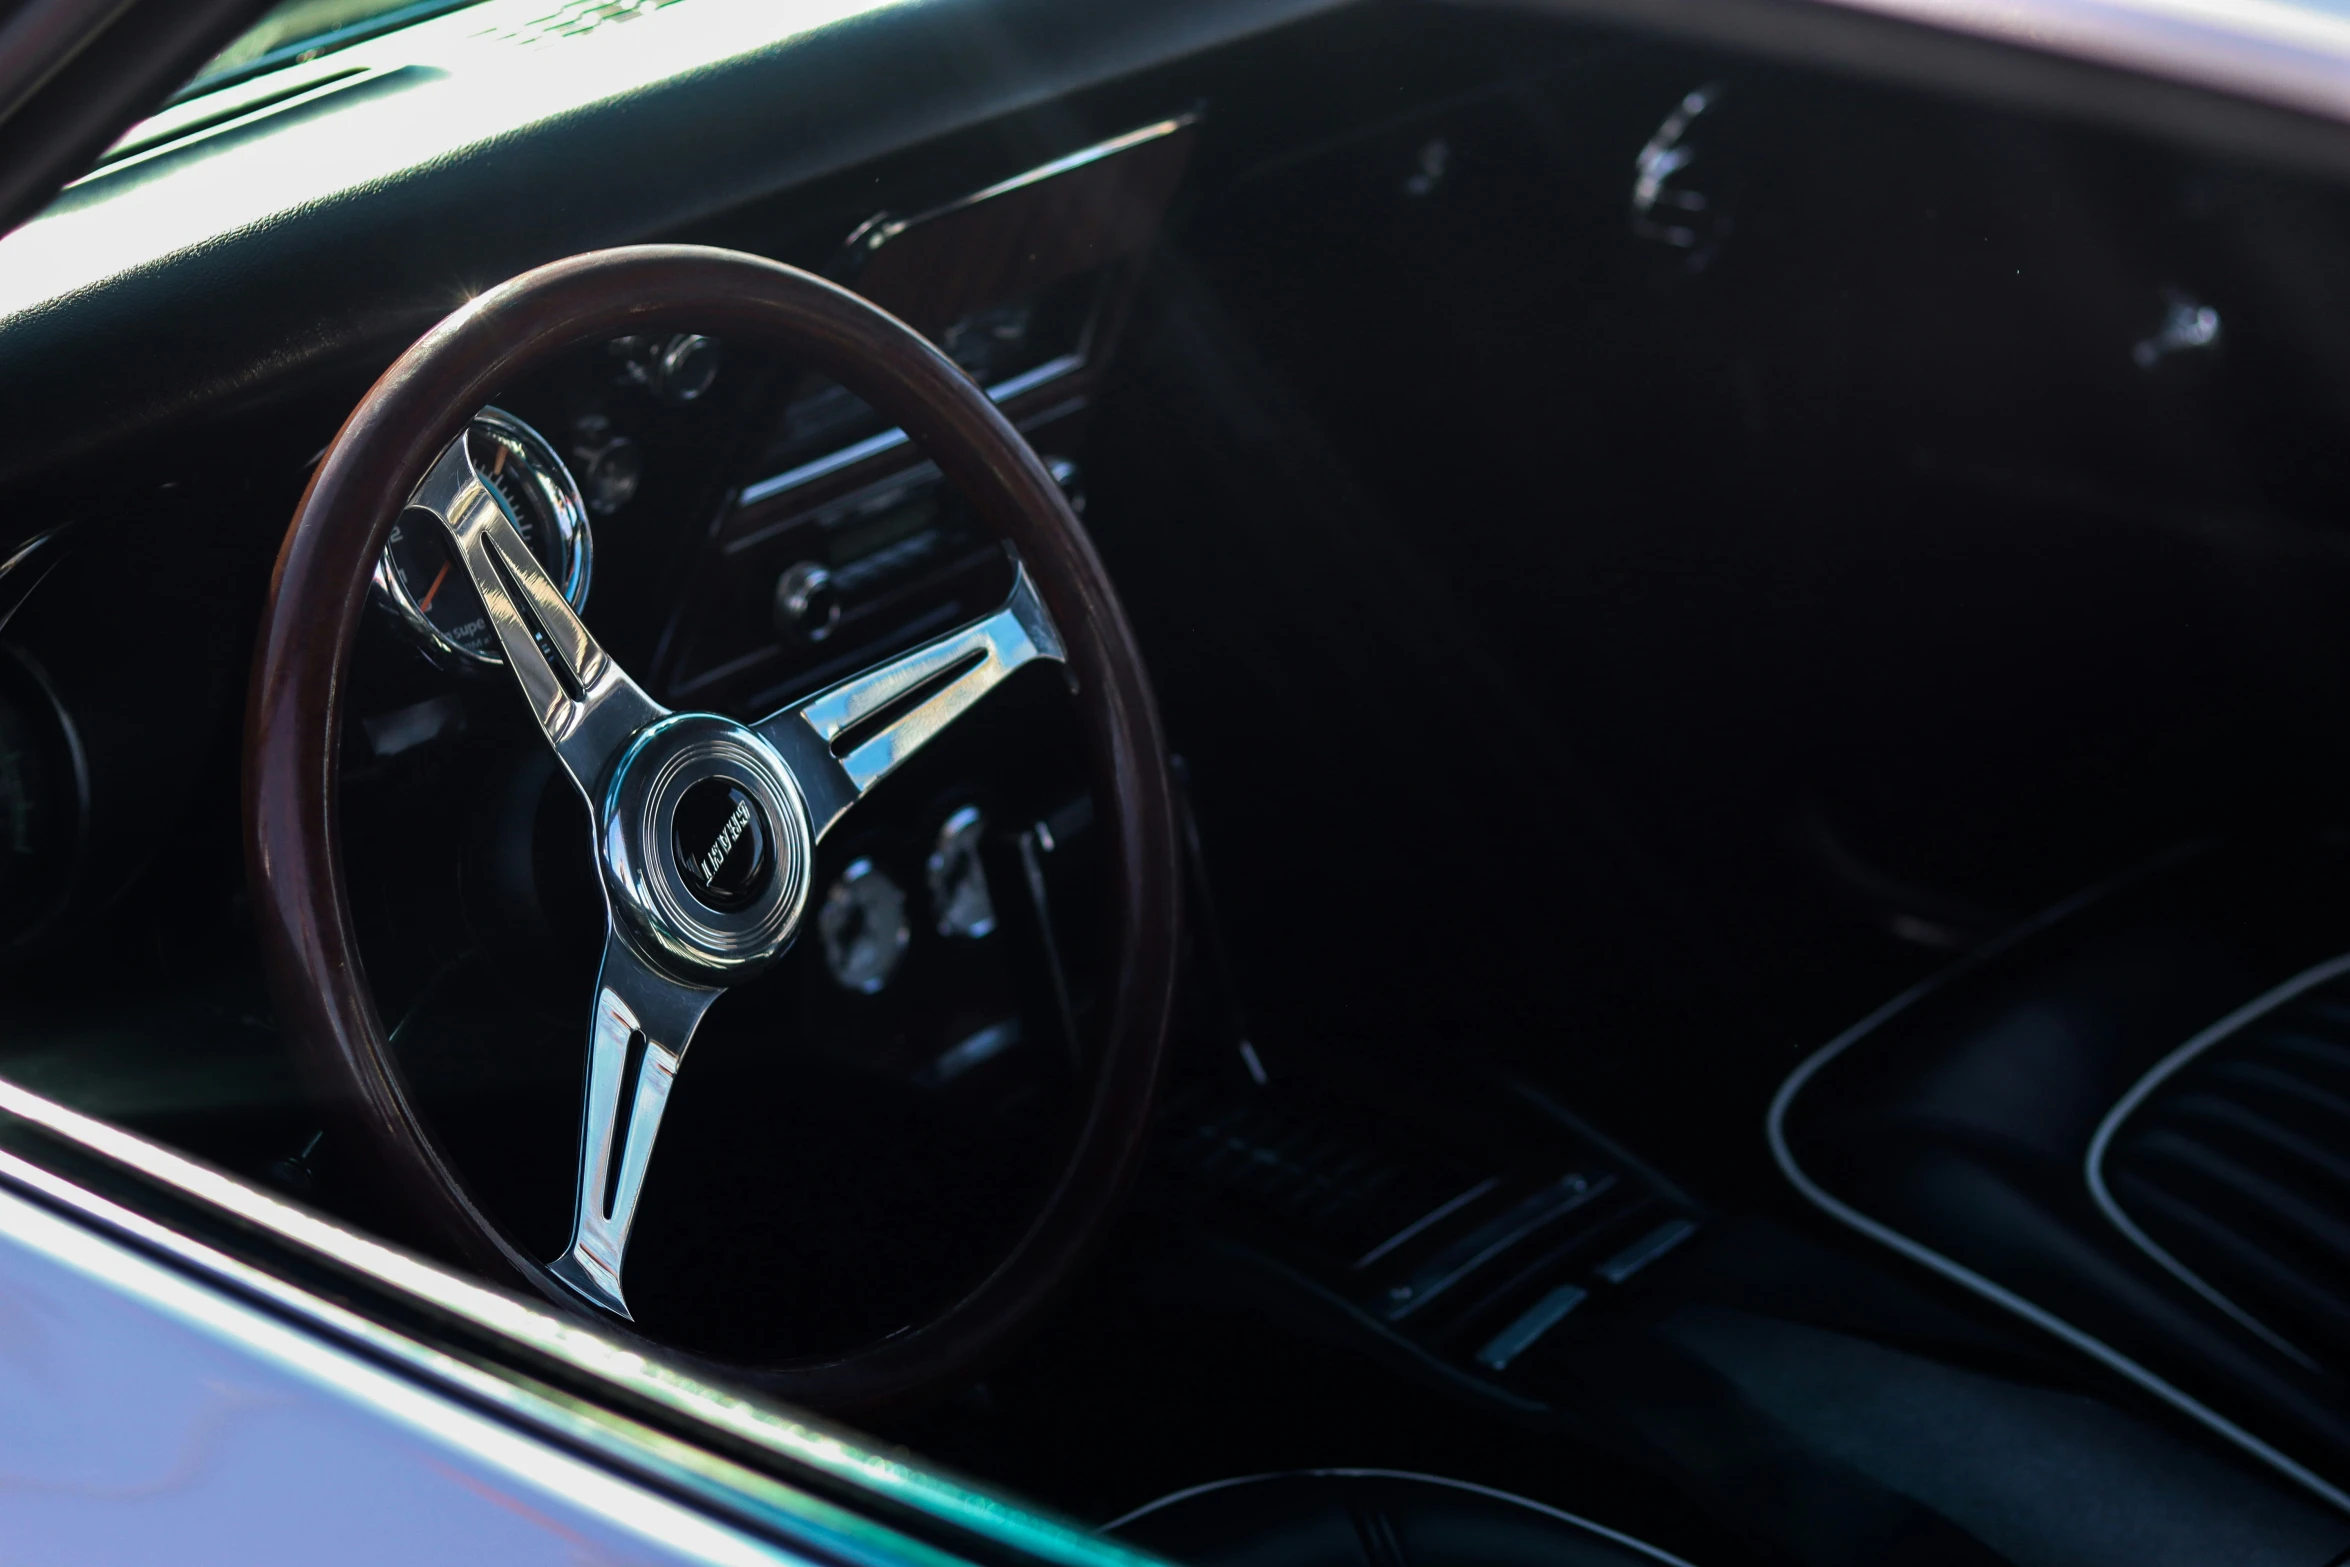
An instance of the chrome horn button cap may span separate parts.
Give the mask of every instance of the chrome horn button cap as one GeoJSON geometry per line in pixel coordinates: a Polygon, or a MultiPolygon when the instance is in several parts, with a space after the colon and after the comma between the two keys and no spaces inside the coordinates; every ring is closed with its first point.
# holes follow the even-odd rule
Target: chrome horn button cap
{"type": "Polygon", "coordinates": [[[768,965],[788,947],[806,907],[814,844],[801,791],[780,758],[746,727],[714,715],[673,715],[648,727],[628,744],[605,789],[601,818],[602,860],[612,896],[653,959],[682,979],[715,984],[737,983],[768,965]]]}

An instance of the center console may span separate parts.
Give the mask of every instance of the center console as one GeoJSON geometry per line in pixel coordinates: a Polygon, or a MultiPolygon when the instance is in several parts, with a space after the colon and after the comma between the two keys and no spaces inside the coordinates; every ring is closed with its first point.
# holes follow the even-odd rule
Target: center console
{"type": "MultiPolygon", "coordinates": [[[[1839,1041],[1793,1084],[1774,1125],[1797,1187],[1868,1239],[1773,1216],[1777,1192],[1725,1212],[1702,1203],[1532,1083],[1427,1056],[1405,1071],[1325,1042],[1254,1026],[1221,957],[1203,864],[1198,866],[1197,996],[1191,1042],[1168,1102],[1147,1205],[1180,1241],[1153,1260],[1146,1290],[1182,1309],[1236,1314],[1360,1358],[1555,1449],[1563,1466],[1603,1453],[1662,1475],[1765,1557],[1819,1563],[2332,1562],[2350,1540],[2321,1457],[2332,1373],[2227,1380],[2271,1344],[2175,1277],[2187,1258],[2323,1350],[2322,1318],[2274,1309],[2290,1295],[2178,1216],[2184,1203],[2238,1212],[2246,1117],[2268,1114],[2288,1077],[2306,1122],[2345,1056],[2340,845],[2319,852],[2175,864],[2027,931],[1839,1041]],[[2147,1233],[2133,1241],[2064,1181],[2117,1101],[2128,1111],[2108,1140],[2109,1183],[2147,1233]],[[2234,1018],[2233,1047],[2193,1051],[2130,1105],[2123,1095],[2208,1015],[2234,1018]],[[2299,978],[2256,1019],[2229,1012],[2251,992],[2299,978]],[[1882,1240],[1928,1272],[1870,1252],[1882,1240]]],[[[2255,1242],[2288,1230],[2321,1170],[2290,1190],[2272,1149],[2263,1191],[2288,1210],[2242,1232],[2255,1242]]],[[[1570,1487],[1567,1505],[1606,1509],[1570,1487]]]]}

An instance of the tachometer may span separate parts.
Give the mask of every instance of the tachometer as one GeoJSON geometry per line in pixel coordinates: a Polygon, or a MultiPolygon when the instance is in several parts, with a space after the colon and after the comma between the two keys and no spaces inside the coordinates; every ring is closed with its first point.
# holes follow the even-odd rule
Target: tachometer
{"type": "MultiPolygon", "coordinates": [[[[528,424],[496,408],[484,408],[471,423],[467,440],[475,466],[524,540],[575,609],[585,609],[593,553],[586,509],[576,482],[549,442],[528,424]]],[[[493,666],[504,661],[480,600],[440,528],[426,519],[403,517],[394,527],[373,581],[380,601],[402,626],[443,662],[493,666]]]]}

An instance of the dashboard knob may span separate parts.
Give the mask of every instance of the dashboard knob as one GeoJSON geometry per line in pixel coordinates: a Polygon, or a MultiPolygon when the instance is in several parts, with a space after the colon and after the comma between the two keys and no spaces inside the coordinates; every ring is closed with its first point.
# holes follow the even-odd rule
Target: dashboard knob
{"type": "Polygon", "coordinates": [[[845,868],[817,910],[816,922],[828,971],[840,988],[867,995],[879,993],[894,975],[912,942],[904,890],[869,858],[860,858],[845,868]]]}
{"type": "Polygon", "coordinates": [[[805,644],[819,643],[833,632],[842,614],[839,595],[828,567],[813,561],[800,561],[787,569],[778,576],[774,592],[773,611],[776,629],[788,639],[805,644]]]}
{"type": "Polygon", "coordinates": [[[582,446],[574,449],[576,473],[587,507],[596,515],[607,516],[625,507],[638,493],[644,474],[644,458],[640,445],[624,436],[614,437],[597,446],[582,446]]]}
{"type": "Polygon", "coordinates": [[[718,373],[722,356],[721,344],[701,334],[677,333],[658,345],[647,367],[647,385],[657,399],[674,405],[695,402],[709,390],[718,373]]]}

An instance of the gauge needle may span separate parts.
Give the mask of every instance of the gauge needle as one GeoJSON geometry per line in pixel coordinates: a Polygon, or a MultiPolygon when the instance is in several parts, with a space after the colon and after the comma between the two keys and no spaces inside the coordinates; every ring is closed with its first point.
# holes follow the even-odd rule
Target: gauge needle
{"type": "Polygon", "coordinates": [[[428,613],[440,588],[447,577],[451,568],[451,563],[444,560],[439,571],[418,604],[419,613],[428,613]]]}

